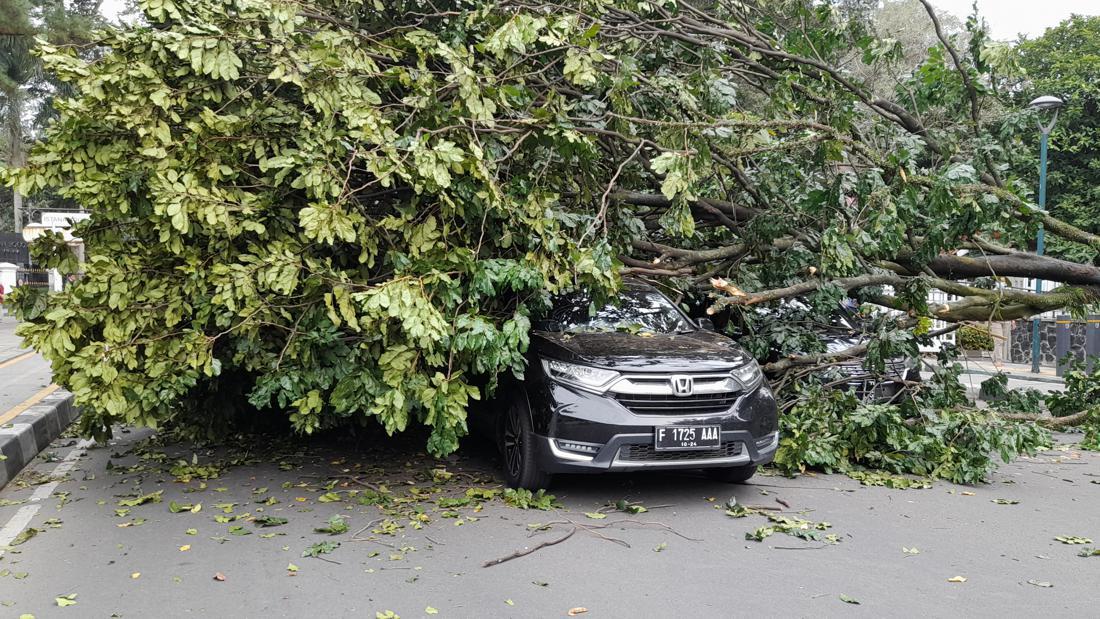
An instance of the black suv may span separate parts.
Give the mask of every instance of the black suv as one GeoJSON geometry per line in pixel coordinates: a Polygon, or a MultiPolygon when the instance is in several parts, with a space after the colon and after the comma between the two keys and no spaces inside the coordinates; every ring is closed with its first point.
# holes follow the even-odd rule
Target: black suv
{"type": "Polygon", "coordinates": [[[507,483],[512,487],[539,488],[548,486],[552,474],[667,469],[705,469],[712,477],[733,483],[749,480],[758,465],[771,462],[778,444],[778,419],[775,399],[756,361],[731,340],[693,322],[659,291],[645,283],[627,282],[618,300],[592,313],[591,299],[579,293],[558,298],[546,318],[533,324],[525,379],[505,386],[502,395],[507,400],[497,424],[497,438],[504,460],[507,483]]]}

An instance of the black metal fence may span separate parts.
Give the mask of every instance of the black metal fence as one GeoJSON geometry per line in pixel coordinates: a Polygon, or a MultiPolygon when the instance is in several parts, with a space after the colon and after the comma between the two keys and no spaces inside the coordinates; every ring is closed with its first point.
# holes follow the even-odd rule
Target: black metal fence
{"type": "Polygon", "coordinates": [[[16,270],[16,286],[28,286],[39,287],[49,289],[50,285],[49,276],[49,271],[45,269],[21,268],[16,270]]]}

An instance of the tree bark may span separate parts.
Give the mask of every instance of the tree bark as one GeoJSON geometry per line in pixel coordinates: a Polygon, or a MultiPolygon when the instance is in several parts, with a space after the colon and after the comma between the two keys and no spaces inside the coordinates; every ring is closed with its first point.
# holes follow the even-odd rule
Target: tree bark
{"type": "MultiPolygon", "coordinates": [[[[25,151],[22,122],[23,102],[23,94],[19,87],[7,88],[4,94],[7,100],[8,110],[6,126],[7,140],[9,144],[9,154],[7,160],[8,167],[13,168],[23,167],[25,160],[25,151]]],[[[20,232],[22,228],[22,219],[21,215],[23,199],[22,195],[17,189],[13,188],[13,224],[15,232],[20,232]]]]}
{"type": "Polygon", "coordinates": [[[999,416],[1006,419],[1020,421],[1031,421],[1048,428],[1055,429],[1080,425],[1084,422],[1092,415],[1097,413],[1098,409],[1094,408],[1090,408],[1083,411],[1069,415],[1060,417],[1036,415],[999,413],[999,416]]]}

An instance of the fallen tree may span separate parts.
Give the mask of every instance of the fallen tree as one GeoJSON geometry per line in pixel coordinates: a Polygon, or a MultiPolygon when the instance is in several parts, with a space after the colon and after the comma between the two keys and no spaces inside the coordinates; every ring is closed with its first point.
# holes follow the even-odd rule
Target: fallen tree
{"type": "MultiPolygon", "coordinates": [[[[1003,107],[993,95],[994,70],[975,30],[965,50],[948,32],[920,66],[903,69],[893,99],[865,87],[858,68],[891,65],[898,51],[845,3],[662,2],[400,1],[376,5],[330,1],[142,0],[148,24],[103,34],[104,55],[88,63],[68,49],[42,46],[46,65],[81,94],[57,104],[61,116],[21,169],[4,174],[23,193],[53,188],[94,213],[73,231],[85,240],[88,261],[81,268],[56,236],[35,244],[36,261],[83,274],[66,292],[44,299],[20,290],[24,338],[53,362],[56,379],[77,394],[87,432],[103,434],[114,423],[198,422],[215,433],[232,417],[284,410],[301,433],[374,419],[392,433],[418,422],[431,427],[430,451],[447,454],[466,431],[466,408],[504,372],[521,373],[530,315],[555,291],[580,286],[612,292],[622,267],[737,317],[750,348],[785,358],[777,372],[831,363],[813,329],[848,294],[901,312],[905,320],[879,319],[875,340],[852,354],[874,368],[893,355],[913,356],[933,317],[948,321],[1005,320],[1059,307],[1078,312],[1095,298],[1100,268],[1026,252],[1037,225],[1072,242],[1100,247],[1100,238],[1036,210],[1013,172],[1023,164],[1029,112],[1003,107]],[[1011,292],[954,280],[1034,274],[1065,285],[1045,294],[1011,292]],[[751,313],[751,306],[797,297],[808,303],[805,322],[786,326],[751,313]],[[926,306],[930,287],[960,296],[943,307],[926,306]]],[[[937,407],[934,397],[900,415],[912,419],[937,407]]]]}

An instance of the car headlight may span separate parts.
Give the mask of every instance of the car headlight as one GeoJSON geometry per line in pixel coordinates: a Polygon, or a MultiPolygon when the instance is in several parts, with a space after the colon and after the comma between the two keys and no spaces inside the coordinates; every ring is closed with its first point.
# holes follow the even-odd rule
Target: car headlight
{"type": "Polygon", "coordinates": [[[730,373],[742,386],[745,391],[750,391],[756,388],[762,381],[763,375],[759,365],[755,360],[751,360],[747,364],[734,368],[730,373]]]}
{"type": "Polygon", "coordinates": [[[612,381],[619,377],[619,373],[615,371],[568,363],[556,360],[543,359],[542,364],[547,375],[561,382],[592,391],[601,392],[605,391],[612,381]]]}

